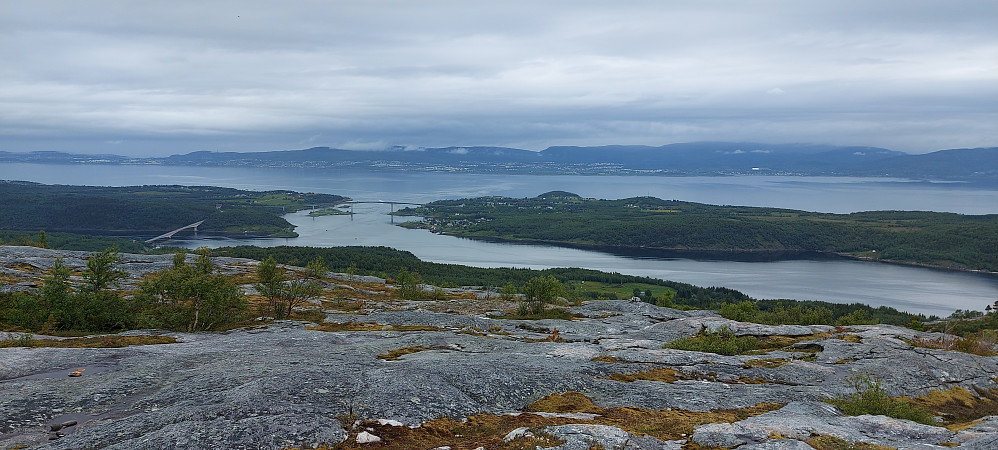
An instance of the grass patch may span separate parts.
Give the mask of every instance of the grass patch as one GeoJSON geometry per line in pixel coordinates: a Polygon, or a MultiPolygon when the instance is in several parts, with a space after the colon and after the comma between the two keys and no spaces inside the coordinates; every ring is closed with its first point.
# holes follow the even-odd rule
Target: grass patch
{"type": "Polygon", "coordinates": [[[608,379],[621,382],[632,382],[640,380],[657,381],[668,383],[672,383],[679,380],[688,379],[683,373],[671,368],[656,368],[649,370],[631,374],[613,373],[608,379]]]}
{"type": "Polygon", "coordinates": [[[21,347],[40,348],[117,348],[138,345],[151,345],[177,343],[176,338],[171,336],[118,336],[114,335],[94,337],[75,338],[59,340],[41,339],[33,339],[30,334],[24,334],[20,339],[6,340],[0,341],[0,348],[21,347]]]}
{"type": "Polygon", "coordinates": [[[574,413],[587,413],[600,414],[605,410],[594,404],[590,398],[578,392],[568,391],[563,394],[557,393],[551,394],[536,401],[524,408],[524,412],[574,413]]]}
{"type": "Polygon", "coordinates": [[[491,316],[490,317],[497,319],[520,320],[542,320],[546,319],[565,320],[574,320],[578,317],[561,308],[552,308],[550,309],[546,309],[538,313],[532,314],[526,314],[522,315],[513,313],[514,314],[506,314],[491,316]]]}
{"type": "Polygon", "coordinates": [[[293,310],[290,319],[293,320],[297,320],[313,322],[318,324],[322,324],[325,321],[327,314],[321,310],[317,309],[305,309],[301,310],[293,310]]]}
{"type": "Polygon", "coordinates": [[[891,398],[880,385],[878,380],[870,375],[862,374],[848,379],[856,392],[850,395],[836,397],[825,401],[840,408],[847,415],[854,416],[867,414],[876,415],[882,415],[895,418],[909,420],[928,425],[934,425],[933,415],[924,408],[908,398],[891,398]]]}
{"type": "Polygon", "coordinates": [[[945,391],[934,390],[925,395],[911,398],[911,402],[943,418],[945,424],[954,431],[958,431],[961,427],[970,426],[980,418],[992,415],[998,415],[998,389],[987,390],[979,388],[974,388],[975,392],[957,386],[945,391]]]}
{"type": "Polygon", "coordinates": [[[419,346],[413,346],[392,350],[385,354],[379,354],[376,358],[381,359],[388,361],[392,361],[400,359],[404,355],[430,350],[430,348],[419,346]]]}
{"type": "Polygon", "coordinates": [[[620,363],[625,362],[617,357],[606,355],[603,355],[592,358],[591,361],[595,362],[614,363],[620,363]]]}
{"type": "Polygon", "coordinates": [[[529,405],[525,410],[560,413],[592,413],[601,415],[588,423],[614,426],[638,435],[648,435],[663,440],[687,439],[692,433],[695,426],[710,423],[730,423],[784,407],[783,403],[761,403],[748,408],[716,410],[707,412],[698,412],[676,409],[659,411],[630,407],[600,408],[582,394],[574,392],[568,392],[564,394],[552,394],[529,405]]]}
{"type": "Polygon", "coordinates": [[[758,378],[748,378],[743,376],[732,380],[722,380],[717,377],[715,373],[703,374],[688,374],[669,368],[655,368],[650,370],[630,374],[618,373],[613,373],[608,379],[621,382],[632,382],[640,380],[664,382],[671,383],[681,380],[696,380],[714,382],[719,382],[727,384],[767,384],[773,382],[758,378]]]}
{"type": "Polygon", "coordinates": [[[350,312],[360,311],[365,306],[365,302],[362,300],[355,300],[339,299],[341,300],[329,301],[323,301],[321,306],[325,309],[350,312]]]}
{"type": "Polygon", "coordinates": [[[774,403],[762,403],[749,408],[703,412],[676,410],[655,411],[629,407],[603,408],[596,405],[585,395],[575,392],[567,392],[563,394],[553,394],[540,399],[525,408],[525,414],[513,415],[501,415],[479,414],[468,417],[465,421],[443,418],[432,420],[416,428],[381,425],[377,422],[365,422],[350,432],[353,437],[360,430],[371,428],[371,433],[382,438],[382,443],[362,446],[352,438],[328,448],[334,449],[383,448],[420,450],[445,446],[456,449],[471,449],[480,447],[505,450],[545,448],[560,445],[564,442],[538,432],[545,427],[575,423],[611,425],[639,435],[646,434],[663,440],[687,439],[695,426],[707,423],[733,422],[780,408],[784,404],[774,403]],[[601,415],[592,420],[586,420],[539,416],[529,412],[572,413],[588,413],[601,415]],[[514,440],[505,443],[502,437],[518,427],[528,427],[537,438],[514,440]]]}
{"type": "Polygon", "coordinates": [[[544,427],[578,422],[570,419],[546,418],[531,414],[523,414],[518,416],[479,414],[469,417],[463,422],[448,418],[440,418],[426,422],[416,429],[403,426],[380,425],[377,421],[368,421],[350,432],[351,436],[345,441],[330,447],[318,447],[327,450],[386,448],[405,450],[422,450],[446,446],[455,449],[472,449],[480,447],[503,450],[531,450],[557,446],[565,443],[541,431],[544,427]],[[383,440],[377,444],[357,444],[355,438],[357,432],[371,428],[370,432],[383,440]],[[506,442],[502,438],[511,431],[521,427],[528,427],[535,438],[519,438],[506,442]]]}
{"type": "Polygon", "coordinates": [[[916,347],[954,351],[988,357],[993,356],[998,356],[998,351],[995,351],[995,337],[989,335],[990,339],[975,336],[961,337],[941,337],[937,339],[915,339],[907,342],[911,345],[916,347]]]}
{"type": "Polygon", "coordinates": [[[882,446],[870,443],[862,442],[853,443],[837,437],[826,435],[814,436],[805,441],[809,445],[817,450],[896,450],[892,447],[882,446]]]}
{"type": "Polygon", "coordinates": [[[664,345],[664,348],[712,353],[731,356],[746,353],[760,348],[758,339],[750,336],[741,337],[737,336],[729,329],[725,327],[717,331],[702,330],[697,336],[678,339],[664,345]]]}
{"type": "Polygon", "coordinates": [[[844,335],[838,335],[834,337],[837,339],[842,340],[847,342],[856,343],[861,343],[861,337],[857,335],[853,334],[846,334],[844,335]]]}
{"type": "Polygon", "coordinates": [[[777,358],[768,358],[764,359],[759,359],[746,361],[743,365],[747,368],[764,368],[768,369],[775,368],[785,365],[789,362],[787,359],[777,358]]]}
{"type": "Polygon", "coordinates": [[[791,348],[791,346],[800,342],[821,338],[826,335],[820,334],[794,337],[782,336],[767,336],[763,337],[747,336],[737,336],[728,327],[723,327],[717,331],[703,330],[695,336],[676,340],[665,344],[663,348],[712,353],[730,356],[746,354],[757,354],[779,349],[791,351],[821,351],[820,347],[796,348],[791,348]]]}

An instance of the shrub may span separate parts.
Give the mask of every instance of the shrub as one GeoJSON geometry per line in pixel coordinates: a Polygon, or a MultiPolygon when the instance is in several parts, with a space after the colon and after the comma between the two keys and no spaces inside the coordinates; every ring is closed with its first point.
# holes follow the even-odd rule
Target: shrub
{"type": "Polygon", "coordinates": [[[161,271],[140,284],[140,290],[134,298],[142,310],[139,315],[141,324],[146,327],[155,328],[162,328],[192,332],[198,331],[227,329],[244,320],[249,307],[247,302],[233,282],[221,274],[216,273],[207,252],[201,250],[194,265],[187,264],[185,254],[179,252],[175,255],[173,268],[161,271]]]}
{"type": "Polygon", "coordinates": [[[750,336],[742,337],[735,336],[734,332],[726,327],[722,327],[721,329],[715,332],[706,330],[702,330],[698,335],[692,337],[684,338],[665,344],[664,348],[712,353],[731,356],[741,354],[759,348],[759,341],[755,338],[750,336]]]}
{"type": "Polygon", "coordinates": [[[856,392],[850,395],[836,397],[825,401],[840,408],[846,414],[852,416],[868,414],[873,415],[882,415],[895,418],[909,420],[924,424],[934,424],[933,416],[924,409],[905,398],[891,398],[880,385],[879,380],[868,374],[860,374],[848,379],[850,383],[856,392]]]}
{"type": "Polygon", "coordinates": [[[407,300],[420,300],[422,296],[422,292],[421,281],[418,273],[414,272],[410,272],[406,267],[399,270],[399,271],[395,279],[395,283],[400,297],[407,300]]]}
{"type": "Polygon", "coordinates": [[[982,330],[966,337],[950,337],[934,339],[916,339],[908,342],[913,346],[918,347],[955,351],[982,356],[998,356],[998,352],[995,344],[998,339],[998,333],[993,330],[982,330]]]}

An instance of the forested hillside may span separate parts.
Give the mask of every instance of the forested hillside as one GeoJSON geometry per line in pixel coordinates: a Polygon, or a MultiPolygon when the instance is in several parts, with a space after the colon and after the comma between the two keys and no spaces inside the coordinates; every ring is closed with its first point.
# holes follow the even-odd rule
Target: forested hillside
{"type": "Polygon", "coordinates": [[[425,217],[426,221],[404,224],[459,236],[627,248],[725,251],[730,252],[801,251],[845,254],[858,257],[963,269],[998,271],[998,215],[971,215],[910,211],[879,211],[848,214],[827,214],[784,209],[732,206],[719,206],[646,197],[612,200],[583,199],[571,193],[550,193],[535,198],[519,199],[492,197],[434,202],[420,208],[401,210],[399,214],[425,217]]]}
{"type": "Polygon", "coordinates": [[[755,300],[737,290],[721,287],[703,287],[681,282],[577,268],[556,268],[541,270],[522,268],[483,268],[423,261],[411,253],[386,247],[340,247],[326,248],[285,246],[271,247],[239,246],[214,249],[211,255],[258,259],[273,258],[282,264],[303,265],[320,257],[331,271],[362,275],[372,275],[390,278],[402,272],[413,274],[418,281],[439,286],[481,286],[495,291],[497,296],[511,289],[515,292],[536,278],[553,277],[566,286],[563,295],[576,299],[623,299],[638,297],[643,301],[664,306],[699,309],[720,309],[747,320],[818,324],[856,323],[886,323],[908,326],[914,320],[926,320],[925,316],[906,313],[889,307],[873,307],[862,304],[840,304],[817,301],[775,300],[755,300]]]}
{"type": "Polygon", "coordinates": [[[208,186],[150,186],[104,187],[54,185],[0,180],[0,230],[31,230],[62,231],[82,233],[159,233],[175,229],[203,220],[199,230],[218,232],[270,235],[293,235],[293,226],[280,215],[314,205],[331,206],[348,199],[338,195],[272,191],[260,192],[208,186]]]}

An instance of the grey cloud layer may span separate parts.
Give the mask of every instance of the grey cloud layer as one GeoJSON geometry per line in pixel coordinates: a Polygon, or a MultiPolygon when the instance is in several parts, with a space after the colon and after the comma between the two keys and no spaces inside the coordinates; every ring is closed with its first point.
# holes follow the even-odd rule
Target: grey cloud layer
{"type": "Polygon", "coordinates": [[[0,8],[0,149],[166,153],[207,149],[260,150],[315,145],[349,146],[420,145],[511,145],[537,149],[554,144],[656,144],[697,140],[744,140],[879,145],[909,151],[996,144],[998,116],[998,5],[993,1],[786,2],[588,2],[324,1],[302,2],[101,2],[37,1],[0,8]]]}

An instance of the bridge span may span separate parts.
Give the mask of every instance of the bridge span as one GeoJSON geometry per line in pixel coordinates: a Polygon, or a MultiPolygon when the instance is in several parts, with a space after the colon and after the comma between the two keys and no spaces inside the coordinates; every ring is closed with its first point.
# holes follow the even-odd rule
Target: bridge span
{"type": "Polygon", "coordinates": [[[391,222],[394,223],[394,214],[396,205],[419,206],[423,206],[424,204],[412,202],[388,201],[377,200],[375,201],[350,201],[339,203],[342,205],[350,205],[351,211],[350,210],[351,221],[353,218],[353,205],[358,204],[387,204],[391,205],[391,210],[390,214],[391,218],[391,222]]]}
{"type": "Polygon", "coordinates": [[[177,233],[186,229],[192,229],[196,232],[198,226],[202,224],[205,220],[200,221],[163,234],[145,241],[147,243],[151,243],[157,240],[164,239],[169,239],[177,233]]]}

